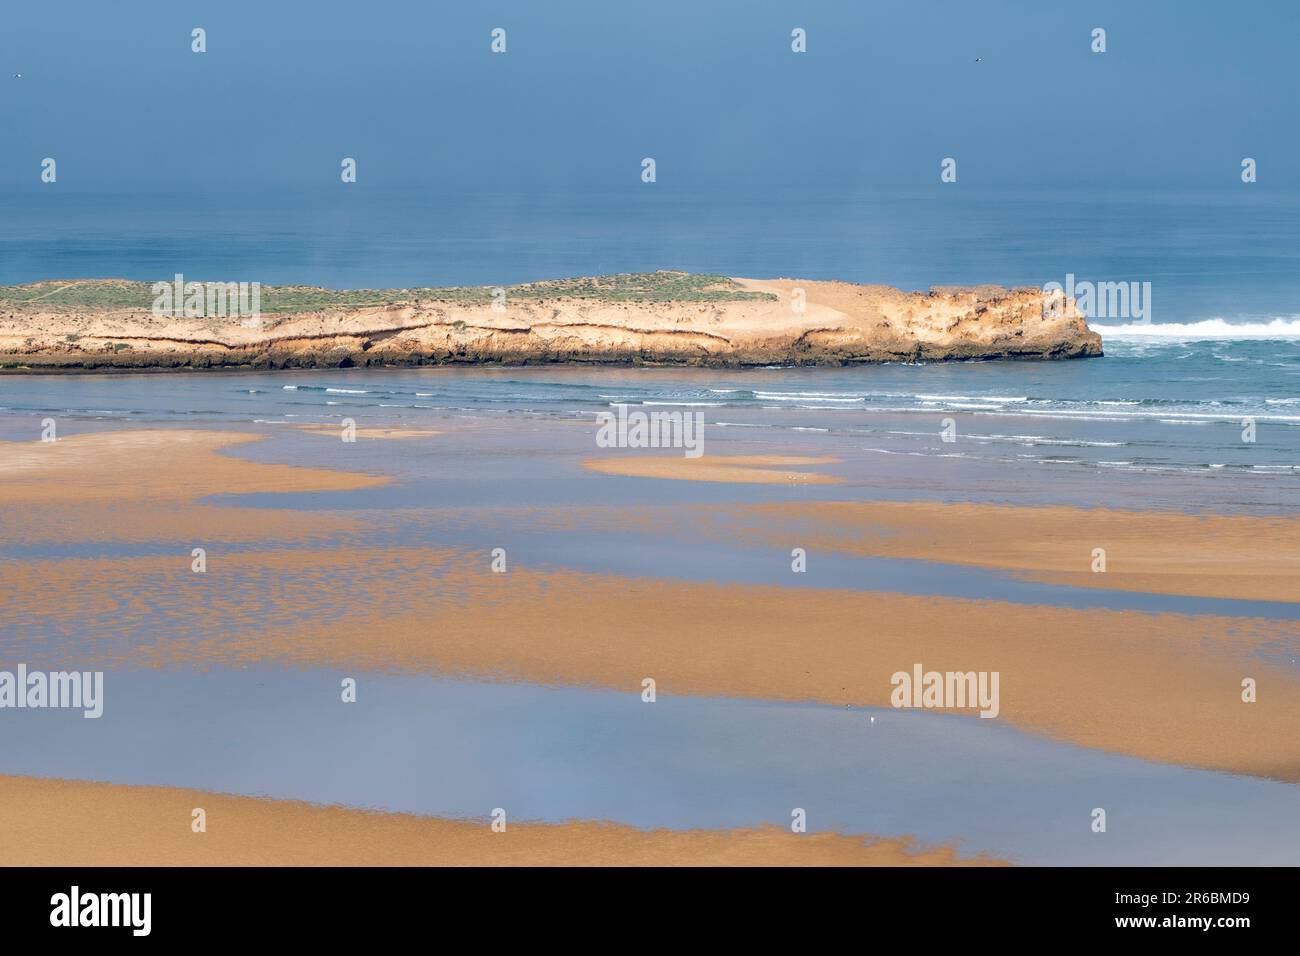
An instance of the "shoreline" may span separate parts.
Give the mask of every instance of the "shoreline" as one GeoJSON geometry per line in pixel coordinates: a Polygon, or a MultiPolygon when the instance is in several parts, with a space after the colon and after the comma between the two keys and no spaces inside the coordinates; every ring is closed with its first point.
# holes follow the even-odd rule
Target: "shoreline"
{"type": "Polygon", "coordinates": [[[987,362],[1014,362],[1033,363],[1105,357],[1099,352],[1034,355],[1012,353],[969,356],[922,354],[918,359],[904,354],[836,361],[805,361],[794,359],[785,362],[669,361],[648,360],[639,355],[594,359],[526,357],[518,360],[442,359],[433,355],[413,357],[407,361],[355,362],[349,355],[346,362],[310,359],[293,353],[282,358],[257,356],[254,361],[212,363],[187,354],[162,356],[139,365],[115,364],[104,365],[82,362],[71,364],[42,363],[39,359],[35,365],[11,365],[0,362],[0,376],[46,375],[51,376],[195,373],[232,373],[375,369],[456,368],[513,369],[549,367],[588,368],[704,368],[736,371],[781,368],[839,368],[896,364],[977,364],[987,362]]]}

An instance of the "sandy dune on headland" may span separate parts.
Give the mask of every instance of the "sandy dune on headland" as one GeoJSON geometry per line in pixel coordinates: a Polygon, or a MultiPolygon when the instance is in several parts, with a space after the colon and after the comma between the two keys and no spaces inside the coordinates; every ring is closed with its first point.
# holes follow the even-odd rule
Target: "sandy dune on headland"
{"type": "MultiPolygon", "coordinates": [[[[114,308],[72,304],[55,306],[39,296],[0,313],[0,370],[218,367],[229,364],[273,368],[500,362],[577,362],[744,366],[999,358],[1065,359],[1101,355],[1102,342],[1073,303],[1055,303],[1040,289],[985,286],[906,292],[884,286],[794,279],[733,279],[717,276],[708,295],[680,298],[563,294],[564,283],[513,289],[502,308],[486,296],[413,298],[409,290],[392,290],[389,305],[324,306],[313,312],[268,313],[252,323],[235,316],[218,318],[157,315],[148,307],[114,308]]],[[[70,282],[55,288],[61,295],[104,283],[70,282]]],[[[651,284],[685,278],[684,274],[658,273],[646,278],[651,284]]]]}
{"type": "Polygon", "coordinates": [[[508,822],[504,832],[493,832],[486,817],[481,821],[414,816],[170,788],[0,776],[0,859],[6,866],[461,866],[535,865],[540,866],[963,866],[999,865],[985,857],[959,861],[950,847],[919,849],[907,840],[883,840],[826,833],[796,834],[773,826],[738,830],[642,830],[619,824],[573,821],[561,824],[508,822]],[[206,833],[192,832],[193,809],[205,810],[206,833]]]}

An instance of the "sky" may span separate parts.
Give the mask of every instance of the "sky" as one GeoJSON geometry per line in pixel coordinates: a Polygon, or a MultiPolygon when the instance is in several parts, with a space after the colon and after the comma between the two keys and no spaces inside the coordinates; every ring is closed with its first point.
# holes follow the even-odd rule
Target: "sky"
{"type": "Polygon", "coordinates": [[[772,0],[524,0],[452,3],[439,0],[310,0],[6,0],[0,7],[0,191],[40,189],[41,161],[53,156],[63,189],[277,189],[338,183],[341,159],[355,157],[360,182],[398,188],[562,192],[639,182],[642,158],[654,157],[658,182],[690,187],[814,186],[835,188],[936,183],[944,157],[957,159],[959,182],[983,186],[1230,187],[1239,181],[1242,157],[1256,158],[1261,185],[1300,185],[1299,61],[1300,5],[1289,0],[1094,2],[939,0],[776,2],[772,0]],[[506,29],[507,53],[492,54],[490,30],[506,29]],[[807,30],[807,53],[791,52],[791,29],[807,30]],[[191,30],[206,30],[207,53],[191,52],[191,30]],[[1095,27],[1106,29],[1106,53],[1090,50],[1095,27]]]}

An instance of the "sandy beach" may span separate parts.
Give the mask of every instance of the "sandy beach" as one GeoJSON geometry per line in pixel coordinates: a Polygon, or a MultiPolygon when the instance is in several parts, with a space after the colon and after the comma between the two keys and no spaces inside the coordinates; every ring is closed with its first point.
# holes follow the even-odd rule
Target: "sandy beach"
{"type": "MultiPolygon", "coordinates": [[[[1300,647],[1300,623],[1262,618],[1072,608],[861,590],[723,584],[513,565],[506,574],[492,572],[487,549],[395,545],[364,536],[376,515],[195,504],[212,492],[378,488],[382,477],[248,461],[224,452],[248,446],[250,436],[220,432],[162,430],[74,436],[52,446],[24,445],[0,474],[6,499],[24,507],[5,510],[8,530],[17,541],[185,541],[174,555],[90,556],[0,562],[13,633],[79,634],[77,644],[25,645],[24,653],[81,666],[165,668],[280,665],[449,674],[638,691],[644,677],[654,677],[663,693],[888,706],[891,674],[919,663],[943,670],[999,671],[1002,676],[1001,720],[1054,739],[1157,761],[1296,782],[1300,777],[1294,722],[1300,710],[1300,682],[1286,662],[1300,647]],[[187,544],[224,527],[212,540],[246,540],[261,529],[262,547],[210,550],[202,601],[195,602],[187,544]],[[121,608],[116,625],[86,626],[104,606],[121,608]],[[1249,677],[1261,688],[1257,703],[1243,704],[1240,685],[1249,677]],[[156,622],[166,622],[166,640],[150,635],[156,622]],[[48,522],[65,509],[78,519],[48,522]]],[[[886,552],[1021,570],[1036,552],[1067,566],[1091,540],[1066,537],[1070,513],[915,504],[808,503],[739,509],[751,524],[735,527],[736,540],[787,519],[812,516],[835,531],[807,538],[809,548],[885,548],[886,552]]],[[[1141,565],[1123,545],[1138,541],[1148,563],[1179,550],[1189,573],[1161,579],[1167,589],[1234,590],[1236,581],[1259,581],[1258,595],[1290,560],[1285,536],[1252,537],[1273,523],[1261,519],[1130,514],[1113,516],[1095,540],[1110,544],[1116,556],[1108,582],[1141,565]],[[1207,520],[1228,529],[1198,558],[1192,543],[1207,520]],[[1241,558],[1226,586],[1209,571],[1241,558]]],[[[722,468],[742,472],[808,458],[718,456],[722,468]]],[[[689,523],[717,534],[698,513],[689,523]]]]}
{"type": "MultiPolygon", "coordinates": [[[[1085,587],[1267,601],[1300,602],[1300,518],[1205,514],[1056,507],[1044,508],[926,502],[833,503],[764,505],[737,511],[756,533],[775,544],[789,536],[772,532],[773,527],[799,527],[801,538],[812,549],[863,555],[892,556],[1006,569],[1039,580],[1085,587]],[[1104,550],[1104,571],[1093,571],[1096,549],[1104,550]]],[[[732,522],[727,533],[738,533],[732,522]]]]}
{"type": "Polygon", "coordinates": [[[191,17],[133,16],[135,5],[73,0],[7,9],[0,198],[0,825],[0,863],[21,890],[0,899],[5,929],[178,939],[378,940],[454,897],[389,867],[909,867],[870,893],[891,922],[930,939],[1054,921],[1073,937],[1153,927],[1219,932],[1285,924],[1283,874],[1300,867],[1300,190],[1294,98],[1300,6],[1270,0],[1235,18],[1203,3],[1114,4],[1087,19],[1062,4],[649,4],[444,5],[313,3],[312,13],[236,0],[191,17]],[[1030,132],[1085,116],[1099,129],[1068,138],[1030,132]],[[1006,876],[955,885],[947,869],[997,866],[1006,876]],[[328,897],[347,901],[343,918],[315,918],[328,897]]]}
{"type": "Polygon", "coordinates": [[[283,511],[212,506],[201,501],[211,495],[301,491],[343,491],[378,486],[388,481],[386,477],[304,467],[256,463],[223,455],[217,452],[261,439],[259,435],[215,430],[168,429],[90,433],[65,437],[53,442],[29,441],[0,442],[0,491],[15,507],[0,510],[0,527],[7,541],[30,543],[88,540],[146,541],[189,536],[208,541],[257,541],[312,538],[360,527],[351,519],[331,514],[312,516],[283,511]]]}
{"type": "Polygon", "coordinates": [[[477,554],[397,551],[264,552],[211,557],[214,592],[197,608],[184,601],[189,562],[176,559],[42,562],[0,568],[0,584],[21,596],[11,606],[15,621],[68,627],[129,589],[141,624],[162,614],[170,625],[168,642],[83,639],[73,660],[79,666],[158,667],[267,664],[423,672],[607,687],[637,693],[644,677],[654,677],[661,692],[889,706],[892,674],[918,662],[942,670],[996,670],[1002,674],[1001,720],[1063,740],[1160,761],[1300,782],[1300,753],[1292,729],[1300,704],[1300,685],[1291,669],[1260,657],[1273,647],[1300,647],[1300,626],[1253,619],[1075,610],[887,594],[819,591],[813,604],[797,589],[720,586],[519,569],[495,576],[477,554]],[[1255,705],[1241,702],[1241,681],[1250,676],[1264,689],[1255,705]]]}
{"type": "Polygon", "coordinates": [[[6,866],[888,866],[998,865],[992,860],[958,860],[948,848],[920,848],[909,842],[819,833],[797,834],[773,828],[729,831],[644,831],[616,824],[581,822],[553,825],[507,821],[505,832],[493,832],[489,816],[480,821],[441,819],[165,788],[0,776],[0,840],[0,853],[6,866]],[[206,812],[206,832],[191,830],[195,807],[206,812]]]}

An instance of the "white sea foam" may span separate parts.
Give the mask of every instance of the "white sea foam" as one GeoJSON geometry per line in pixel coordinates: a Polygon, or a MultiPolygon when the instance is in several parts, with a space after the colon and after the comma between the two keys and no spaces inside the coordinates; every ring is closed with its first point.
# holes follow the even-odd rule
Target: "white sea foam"
{"type": "Polygon", "coordinates": [[[1121,441],[1093,441],[1081,439],[1059,438],[1033,435],[973,434],[967,434],[965,437],[977,440],[1004,441],[1012,441],[1017,443],[1035,445],[1059,445],[1077,447],[1120,447],[1129,443],[1121,441]]]}
{"type": "Polygon", "coordinates": [[[970,401],[981,402],[1014,403],[1028,402],[1027,396],[957,395],[916,394],[915,398],[926,401],[951,401],[966,402],[970,401]]]}
{"type": "Polygon", "coordinates": [[[723,402],[676,401],[658,401],[644,400],[638,404],[648,406],[711,407],[722,407],[727,404],[723,402]]]}
{"type": "Polygon", "coordinates": [[[1103,338],[1166,339],[1179,341],[1216,341],[1246,339],[1291,339],[1300,338],[1300,317],[1274,318],[1267,322],[1230,322],[1220,318],[1190,323],[1136,323],[1114,326],[1090,323],[1090,328],[1100,333],[1103,338]]]}
{"type": "Polygon", "coordinates": [[[782,401],[804,401],[813,400],[831,402],[857,403],[865,401],[864,397],[860,395],[855,396],[844,393],[798,392],[792,393],[755,391],[756,399],[782,401]]]}

